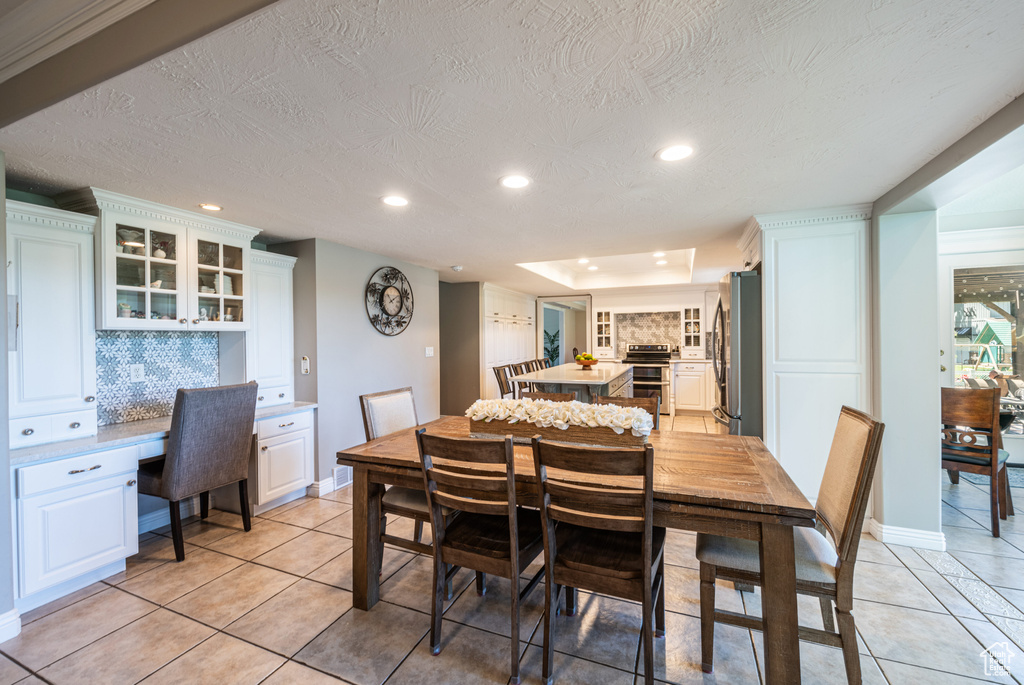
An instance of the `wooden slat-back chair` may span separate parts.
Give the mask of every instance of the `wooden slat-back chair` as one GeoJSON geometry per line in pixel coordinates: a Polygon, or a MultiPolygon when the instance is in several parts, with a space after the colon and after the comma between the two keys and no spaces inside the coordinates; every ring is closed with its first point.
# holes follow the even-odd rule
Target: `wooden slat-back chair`
{"type": "Polygon", "coordinates": [[[540,399],[555,402],[564,402],[575,401],[577,398],[577,394],[575,390],[567,393],[554,393],[532,392],[523,392],[523,398],[530,399],[540,399]]]}
{"type": "MultiPolygon", "coordinates": [[[[530,367],[530,362],[515,363],[511,364],[512,370],[512,375],[518,375],[528,373],[532,371],[530,367]]],[[[523,397],[522,393],[534,390],[533,389],[533,384],[523,381],[515,381],[517,388],[516,397],[523,397]]]]}
{"type": "Polygon", "coordinates": [[[550,358],[545,357],[541,359],[542,364],[541,368],[544,369],[553,367],[552,366],[552,362],[550,358]]]}
{"type": "MultiPolygon", "coordinates": [[[[865,511],[885,425],[862,412],[844,406],[841,411],[816,503],[818,528],[794,527],[797,593],[819,597],[825,631],[799,626],[799,639],[842,648],[848,683],[861,683],[861,676],[855,625],[852,613],[854,570],[865,511]],[[833,601],[839,628],[836,632],[832,608],[833,601]],[[834,545],[824,536],[827,531],[834,545]]],[[[758,542],[697,533],[696,554],[700,564],[700,601],[702,644],[702,669],[709,674],[713,669],[714,641],[714,623],[719,622],[763,631],[762,618],[715,609],[715,580],[720,578],[747,585],[762,585],[758,542]]]]}
{"type": "Polygon", "coordinates": [[[1006,468],[1009,453],[1002,448],[999,418],[1001,389],[997,388],[974,389],[952,388],[941,388],[942,453],[942,468],[947,470],[953,484],[959,483],[959,471],[990,476],[990,504],[992,531],[993,537],[999,537],[999,520],[1014,514],[1006,468]]]}
{"type": "Polygon", "coordinates": [[[503,398],[510,394],[515,395],[514,389],[509,378],[511,374],[511,365],[493,366],[498,386],[499,398],[503,398]]]}
{"type": "Polygon", "coordinates": [[[660,397],[632,397],[634,398],[622,397],[604,396],[594,395],[592,399],[593,404],[608,404],[625,407],[636,407],[641,408],[649,412],[653,418],[655,431],[660,429],[660,397]]]}
{"type": "Polygon", "coordinates": [[[581,588],[642,603],[642,634],[644,649],[645,683],[652,684],[654,670],[653,639],[664,635],[664,563],[665,529],[653,526],[653,449],[650,444],[634,450],[576,447],[533,438],[534,465],[542,501],[541,516],[543,526],[547,592],[545,600],[543,662],[543,682],[551,683],[553,668],[553,617],[562,587],[566,587],[566,614],[575,615],[575,590],[581,588]],[[584,487],[581,482],[595,484],[584,487]]]}
{"type": "Polygon", "coordinates": [[[482,596],[485,591],[485,574],[494,574],[511,581],[511,683],[519,684],[520,628],[520,603],[539,582],[543,568],[520,590],[520,576],[537,557],[543,548],[540,518],[536,510],[517,508],[516,501],[514,454],[511,435],[502,440],[488,440],[434,436],[420,429],[416,434],[433,524],[434,551],[433,592],[430,639],[432,654],[440,654],[444,586],[462,566],[476,571],[477,591],[482,596]],[[442,506],[458,511],[458,517],[448,519],[442,515],[442,506]]]}

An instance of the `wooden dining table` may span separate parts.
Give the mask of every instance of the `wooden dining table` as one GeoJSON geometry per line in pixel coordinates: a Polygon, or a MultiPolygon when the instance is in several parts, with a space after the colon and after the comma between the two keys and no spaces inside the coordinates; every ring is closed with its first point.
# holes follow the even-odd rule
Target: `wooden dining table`
{"type": "MultiPolygon", "coordinates": [[[[816,511],[759,438],[752,437],[653,430],[648,440],[654,449],[654,524],[662,527],[749,539],[759,543],[763,581],[762,594],[766,679],[768,683],[800,683],[800,671],[793,526],[815,526],[816,511]]],[[[338,464],[353,467],[353,606],[369,611],[379,600],[381,496],[386,485],[420,488],[425,486],[412,427],[336,453],[338,464]]],[[[537,502],[532,450],[529,445],[515,445],[517,500],[526,505],[537,502]]],[[[467,417],[447,416],[420,426],[432,434],[459,437],[470,436],[470,423],[467,417]]]]}

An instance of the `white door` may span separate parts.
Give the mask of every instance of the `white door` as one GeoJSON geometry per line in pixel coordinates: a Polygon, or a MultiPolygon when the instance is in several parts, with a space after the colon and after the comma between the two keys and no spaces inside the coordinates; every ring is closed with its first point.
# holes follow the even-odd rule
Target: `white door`
{"type": "Polygon", "coordinates": [[[705,410],[705,375],[702,369],[701,371],[679,373],[675,374],[675,409],[698,410],[705,410]]]}
{"type": "Polygon", "coordinates": [[[307,486],[313,482],[313,456],[311,431],[303,430],[259,441],[258,460],[258,492],[256,505],[261,505],[307,486]]]}

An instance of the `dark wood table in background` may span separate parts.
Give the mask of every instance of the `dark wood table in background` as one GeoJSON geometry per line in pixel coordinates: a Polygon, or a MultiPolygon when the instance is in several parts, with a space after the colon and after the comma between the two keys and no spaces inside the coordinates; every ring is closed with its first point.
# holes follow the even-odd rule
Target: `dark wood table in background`
{"type": "MultiPolygon", "coordinates": [[[[759,541],[764,582],[762,593],[766,674],[768,683],[800,683],[800,673],[793,526],[814,526],[815,510],[759,439],[748,437],[653,431],[649,439],[655,454],[654,483],[655,525],[759,541]]],[[[424,487],[413,429],[407,429],[337,453],[337,463],[354,467],[353,515],[353,603],[358,609],[369,610],[379,599],[380,497],[386,484],[417,488],[424,487]]],[[[526,505],[534,498],[535,479],[531,448],[527,445],[516,445],[517,498],[526,505]]],[[[444,417],[424,425],[430,434],[469,437],[468,417],[444,417]]]]}

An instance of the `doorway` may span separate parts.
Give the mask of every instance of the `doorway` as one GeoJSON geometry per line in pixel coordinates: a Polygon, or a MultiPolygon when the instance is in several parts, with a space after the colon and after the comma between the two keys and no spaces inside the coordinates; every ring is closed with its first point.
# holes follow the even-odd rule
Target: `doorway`
{"type": "Polygon", "coordinates": [[[537,342],[538,356],[549,359],[552,366],[573,363],[575,349],[580,353],[590,350],[590,330],[591,296],[549,297],[537,297],[538,338],[537,342]]]}

